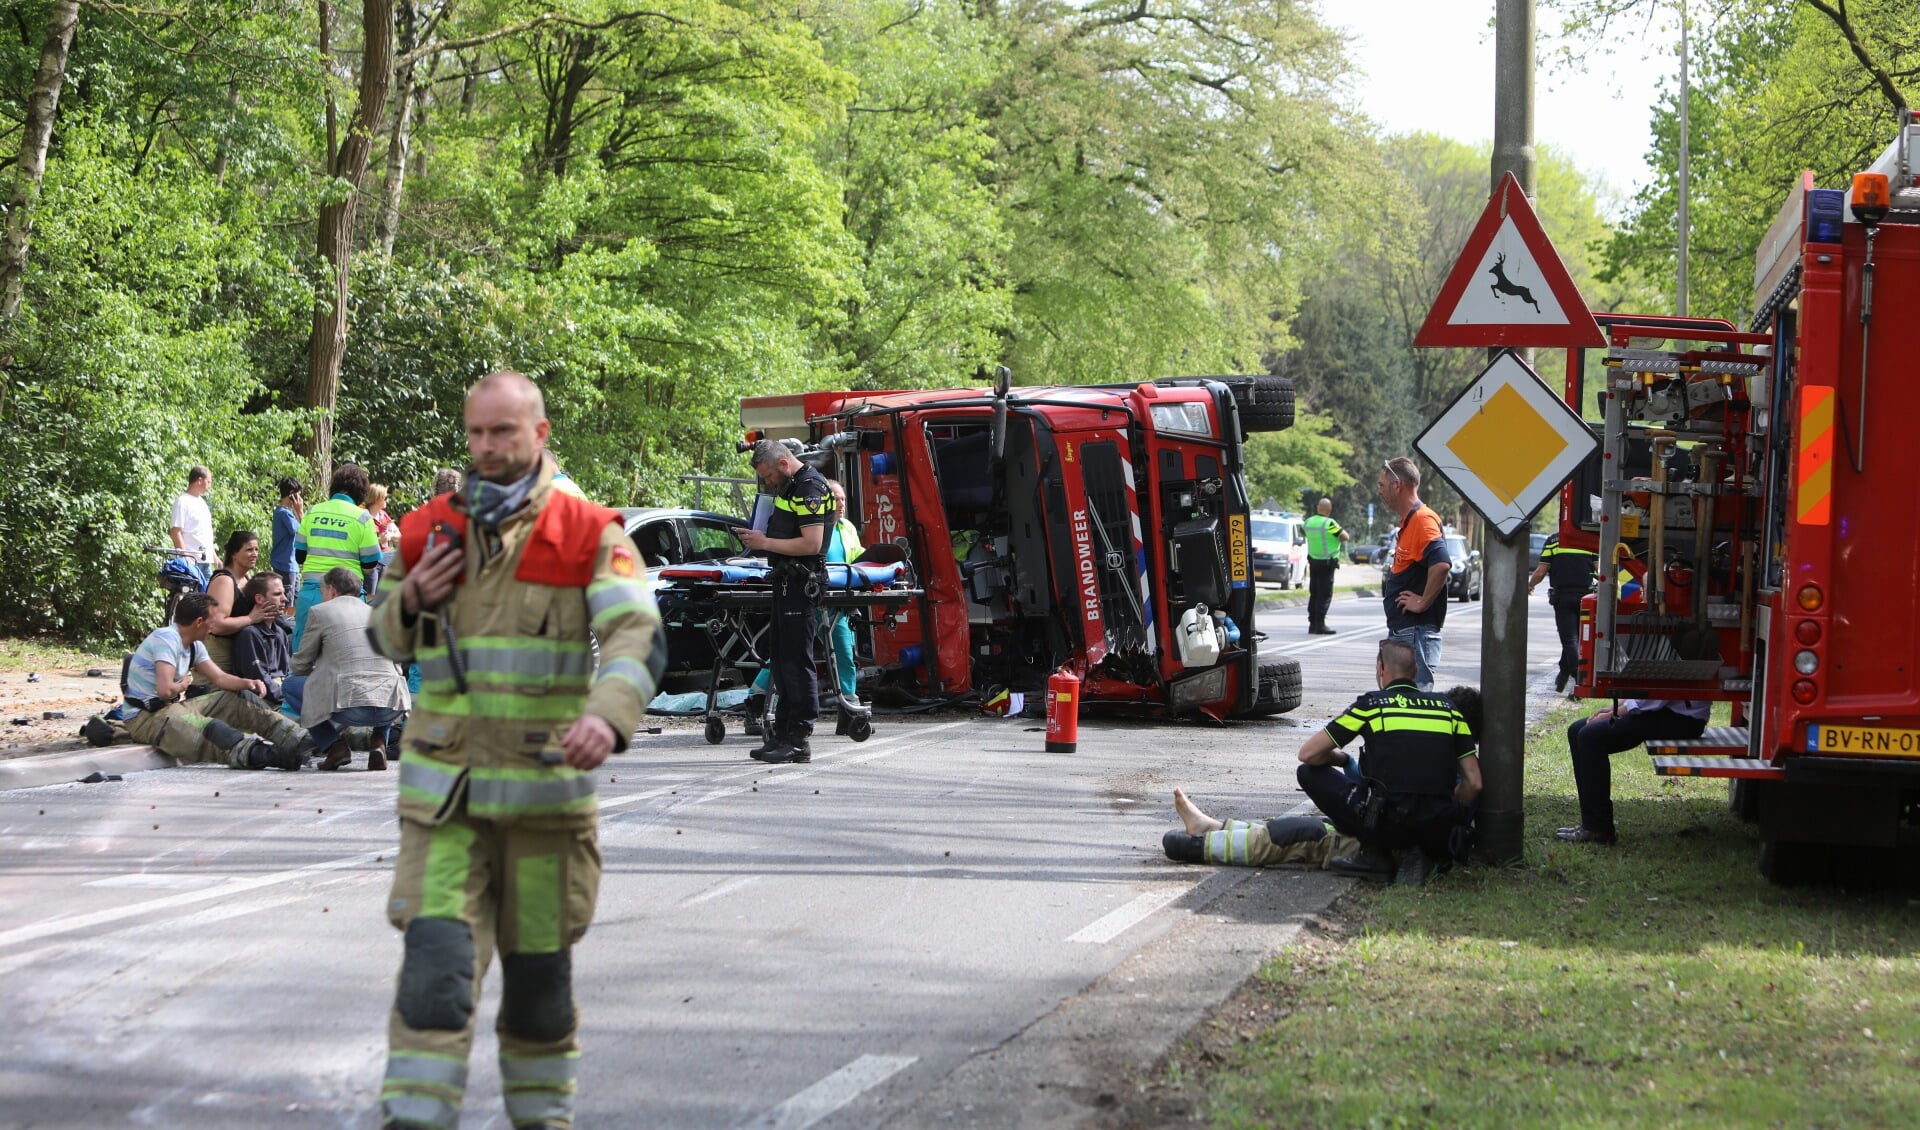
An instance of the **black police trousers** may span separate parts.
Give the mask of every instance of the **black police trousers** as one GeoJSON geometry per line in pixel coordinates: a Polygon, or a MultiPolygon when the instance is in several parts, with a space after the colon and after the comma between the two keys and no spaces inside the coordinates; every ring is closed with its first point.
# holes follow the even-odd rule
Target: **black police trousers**
{"type": "Polygon", "coordinates": [[[1332,598],[1334,578],[1338,565],[1338,559],[1309,559],[1309,592],[1308,615],[1309,627],[1325,627],[1325,620],[1332,598]]]}
{"type": "Polygon", "coordinates": [[[1576,592],[1565,596],[1550,592],[1550,603],[1553,610],[1561,648],[1559,672],[1569,680],[1577,678],[1578,650],[1578,639],[1581,605],[1585,593],[1576,592]]]}
{"type": "Polygon", "coordinates": [[[1367,789],[1337,766],[1302,765],[1296,774],[1300,786],[1338,832],[1359,839],[1363,846],[1391,852],[1417,846],[1436,859],[1451,856],[1454,827],[1464,822],[1462,808],[1450,797],[1402,795],[1391,796],[1376,827],[1368,828],[1357,806],[1367,789]]]}
{"type": "Polygon", "coordinates": [[[779,569],[773,576],[772,621],[769,636],[772,686],[778,696],[773,724],[775,737],[802,737],[810,735],[818,712],[817,679],[814,650],[816,611],[823,582],[813,573],[795,569],[779,569]]]}

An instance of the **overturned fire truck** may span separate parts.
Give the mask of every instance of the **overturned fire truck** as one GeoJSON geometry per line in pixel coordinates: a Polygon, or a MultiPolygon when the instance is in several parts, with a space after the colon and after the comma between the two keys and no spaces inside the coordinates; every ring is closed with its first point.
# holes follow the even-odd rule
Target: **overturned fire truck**
{"type": "Polygon", "coordinates": [[[1292,426],[1291,382],[1275,377],[1196,377],[1124,385],[1014,388],[1003,368],[990,388],[876,392],[826,392],[744,399],[741,420],[751,430],[818,443],[849,496],[849,512],[867,544],[893,543],[905,551],[923,593],[915,605],[875,616],[871,648],[882,677],[876,693],[923,701],[986,698],[999,690],[1037,692],[1062,667],[1081,678],[1083,702],[1220,718],[1284,713],[1301,702],[1301,672],[1297,660],[1261,656],[1256,630],[1243,453],[1247,434],[1292,426]]]}
{"type": "Polygon", "coordinates": [[[1580,693],[1595,696],[1731,701],[1733,724],[1695,740],[1648,742],[1657,773],[1729,778],[1734,809],[1760,827],[1762,872],[1778,883],[1825,879],[1842,860],[1853,875],[1870,859],[1899,860],[1920,841],[1920,490],[1920,400],[1905,385],[1920,345],[1920,185],[1915,176],[1920,115],[1908,113],[1892,146],[1847,192],[1816,187],[1809,173],[1796,184],[1758,252],[1751,331],[1713,320],[1600,315],[1609,346],[1601,359],[1570,351],[1566,376],[1568,402],[1598,411],[1601,452],[1562,492],[1561,543],[1599,550],[1603,582],[1582,616],[1580,693]],[[1609,561],[1642,581],[1630,595],[1609,561]]]}

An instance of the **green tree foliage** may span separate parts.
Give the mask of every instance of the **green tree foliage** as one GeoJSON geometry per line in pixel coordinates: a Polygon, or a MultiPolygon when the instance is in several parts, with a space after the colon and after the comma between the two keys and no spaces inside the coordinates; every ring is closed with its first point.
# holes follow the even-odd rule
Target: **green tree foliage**
{"type": "MultiPolygon", "coordinates": [[[[1920,10],[1906,0],[1801,0],[1791,4],[1732,0],[1695,11],[1692,40],[1695,67],[1689,101],[1690,198],[1689,309],[1694,314],[1729,318],[1742,325],[1752,315],[1755,251],[1799,173],[1810,169],[1821,186],[1841,186],[1876,158],[1894,134],[1895,114],[1920,96],[1920,10]]],[[[1655,106],[1650,160],[1656,176],[1633,200],[1630,216],[1607,248],[1602,278],[1658,290],[1671,310],[1677,269],[1678,76],[1655,106]]],[[[1677,41],[1677,32],[1661,25],[1671,14],[1645,0],[1570,0],[1568,32],[1575,49],[1619,30],[1659,29],[1659,41],[1677,41]]]]}
{"type": "MultiPolygon", "coordinates": [[[[733,442],[742,395],[963,383],[982,364],[1009,363],[1025,383],[1125,380],[1193,372],[1251,371],[1287,342],[1302,297],[1365,261],[1364,237],[1414,197],[1377,187],[1394,179],[1339,90],[1346,68],[1338,39],[1305,4],[1259,0],[818,0],[676,0],[640,7],[609,0],[395,0],[396,93],[380,108],[356,214],[331,449],[389,485],[398,508],[419,500],[435,467],[465,462],[459,410],[466,384],[495,366],[528,371],[546,390],[559,459],[593,496],[614,504],[682,501],[684,472],[742,472],[733,442]]],[[[304,472],[295,452],[323,417],[307,407],[315,293],[330,294],[335,275],[315,246],[320,214],[352,187],[329,167],[359,93],[368,6],[333,4],[324,38],[313,6],[245,0],[171,0],[158,6],[84,7],[53,126],[18,320],[0,328],[0,456],[36,486],[0,510],[0,631],[48,631],[124,642],[154,623],[161,601],[143,545],[163,542],[167,506],[193,462],[212,466],[217,526],[266,527],[276,475],[304,472]]],[[[1271,492],[1341,483],[1354,425],[1324,408],[1254,447],[1255,476],[1271,492]]],[[[22,0],[0,45],[0,121],[18,138],[52,0],[22,0]]]]}

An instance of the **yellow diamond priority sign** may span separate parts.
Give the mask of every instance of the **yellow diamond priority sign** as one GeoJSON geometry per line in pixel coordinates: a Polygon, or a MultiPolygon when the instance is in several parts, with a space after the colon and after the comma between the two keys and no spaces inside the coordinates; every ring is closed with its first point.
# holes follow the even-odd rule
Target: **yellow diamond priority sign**
{"type": "Polygon", "coordinates": [[[1512,350],[1504,350],[1430,425],[1414,445],[1491,525],[1507,536],[1525,524],[1597,448],[1598,439],[1574,411],[1512,350]]]}

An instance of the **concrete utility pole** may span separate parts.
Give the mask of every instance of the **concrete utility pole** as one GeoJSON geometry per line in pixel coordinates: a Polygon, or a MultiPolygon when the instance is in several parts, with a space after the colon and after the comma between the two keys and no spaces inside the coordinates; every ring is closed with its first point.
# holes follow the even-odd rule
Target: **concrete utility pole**
{"type": "Polygon", "coordinates": [[[1689,300],[1689,206],[1690,202],[1689,103],[1689,59],[1688,16],[1686,0],[1679,0],[1680,35],[1680,57],[1677,208],[1677,316],[1688,316],[1689,300]]]}
{"type": "MultiPolygon", "coordinates": [[[[1528,569],[1529,528],[1521,526],[1508,538],[1489,525],[1483,556],[1484,588],[1481,677],[1484,717],[1478,748],[1485,782],[1478,817],[1481,858],[1498,864],[1522,858],[1527,621],[1525,579],[1528,569]]],[[[1536,192],[1534,141],[1535,0],[1497,0],[1495,40],[1495,122],[1491,183],[1496,191],[1505,173],[1512,172],[1530,199],[1536,192]]]]}

